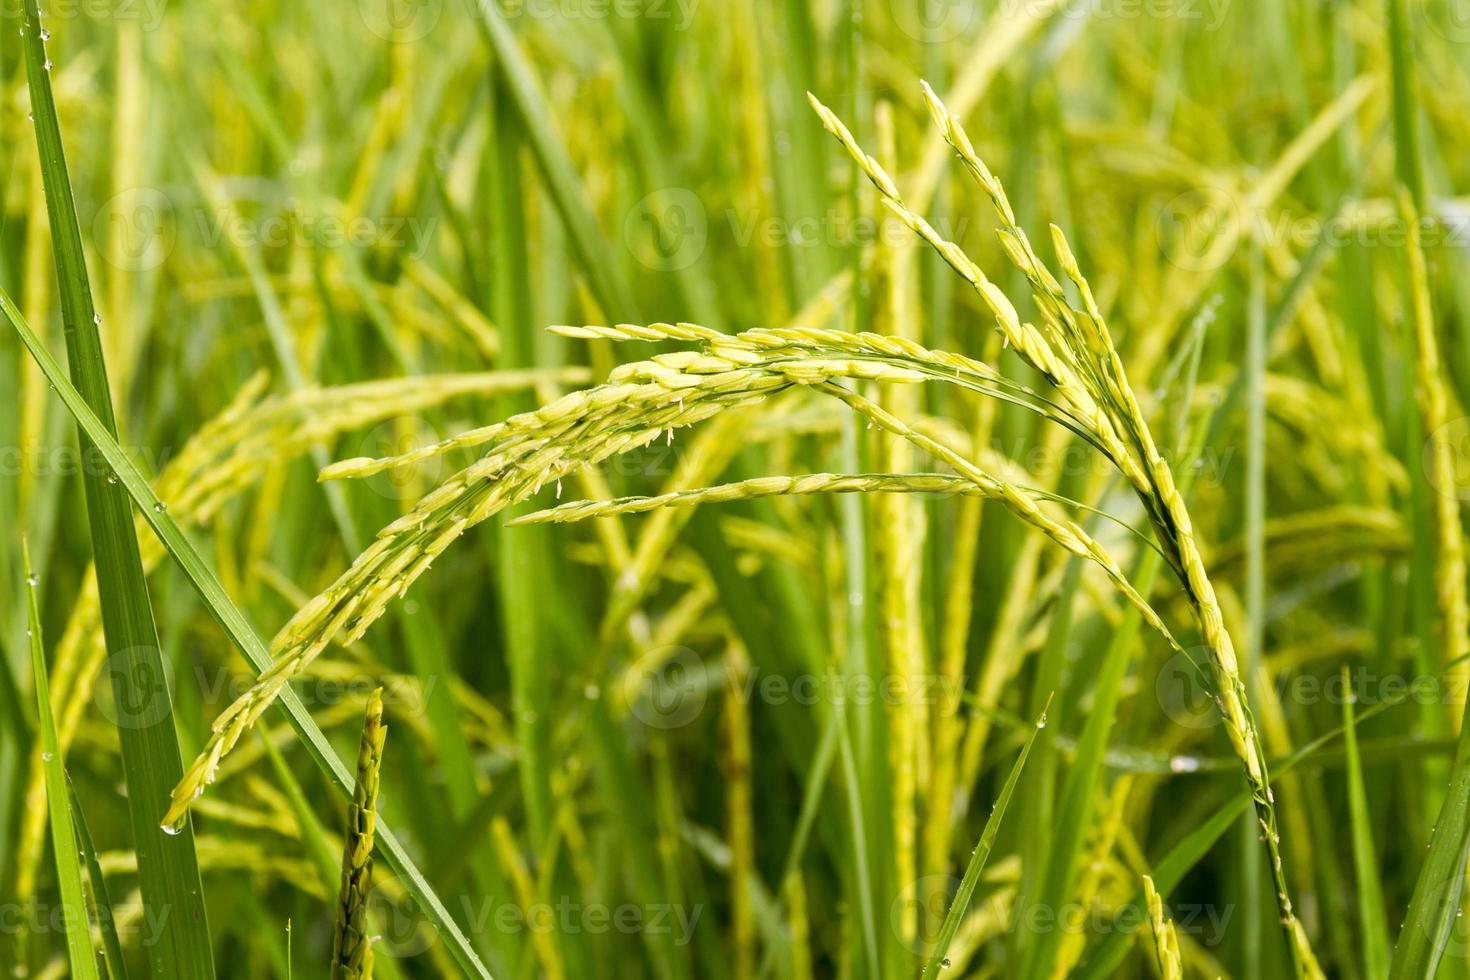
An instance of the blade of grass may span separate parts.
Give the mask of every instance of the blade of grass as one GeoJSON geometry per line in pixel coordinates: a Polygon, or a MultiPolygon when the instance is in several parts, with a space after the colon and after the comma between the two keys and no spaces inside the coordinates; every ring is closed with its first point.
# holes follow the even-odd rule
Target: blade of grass
{"type": "Polygon", "coordinates": [[[117,926],[117,915],[109,894],[93,841],[73,784],[68,777],[68,791],[80,853],[87,866],[87,874],[91,885],[92,903],[102,940],[104,964],[110,980],[127,980],[128,975],[117,926]]]}
{"type": "MultiPolygon", "coordinates": [[[[166,917],[160,940],[148,949],[153,972],[166,977],[204,978],[215,976],[209,930],[192,830],[187,824],[169,835],[159,826],[171,787],[182,777],[182,762],[153,613],[126,494],[92,468],[84,468],[83,480],[114,694],[118,704],[137,708],[118,729],[140,885],[145,907],[166,917]]],[[[115,439],[116,427],[95,310],[50,79],[51,66],[36,0],[26,0],[22,30],[25,65],[53,247],[70,371],[87,406],[98,416],[104,436],[115,439]]],[[[79,436],[84,458],[91,450],[92,434],[79,436]]]]}
{"type": "Polygon", "coordinates": [[[499,71],[506,84],[553,201],[562,218],[590,287],[601,308],[623,318],[636,317],[629,288],[610,258],[615,253],[607,247],[578,184],[576,173],[567,152],[551,126],[551,112],[510,26],[497,0],[475,0],[479,21],[499,71]]]}
{"type": "Polygon", "coordinates": [[[952,902],[947,912],[936,941],[921,976],[923,980],[930,980],[948,966],[947,952],[965,914],[987,860],[1010,800],[1033,745],[1046,724],[1046,711],[1051,702],[1050,696],[1033,730],[1029,735],[996,800],[952,902]]]}
{"type": "MultiPolygon", "coordinates": [[[[0,289],[0,312],[16,331],[72,415],[171,556],[181,567],[213,618],[248,659],[258,675],[270,667],[272,660],[265,644],[223,588],[214,574],[153,492],[150,483],[74,387],[20,313],[8,294],[0,289]]],[[[379,823],[378,838],[389,864],[402,879],[405,887],[446,943],[459,966],[468,974],[489,980],[492,976],[470,946],[468,939],[424,878],[404,846],[385,824],[379,823]]],[[[351,798],[354,783],[350,772],[306,710],[299,696],[288,686],[278,702],[310,754],[344,798],[351,798]]],[[[163,790],[158,802],[166,803],[171,787],[163,790]]],[[[164,810],[160,807],[154,820],[160,819],[164,810]]]]}
{"type": "Polygon", "coordinates": [[[64,914],[63,919],[72,977],[78,980],[98,980],[97,957],[91,946],[77,841],[67,791],[67,784],[51,707],[37,593],[37,581],[31,568],[28,546],[23,543],[24,565],[28,589],[28,628],[38,711],[38,725],[42,746],[48,812],[50,819],[53,849],[64,914]]]}
{"type": "MultiPolygon", "coordinates": [[[[1396,179],[1400,187],[1399,213],[1406,227],[1403,247],[1406,318],[1413,327],[1418,400],[1431,460],[1442,480],[1450,465],[1449,448],[1443,442],[1446,409],[1419,220],[1423,212],[1425,191],[1419,153],[1413,56],[1403,0],[1386,0],[1391,66],[1396,179]]],[[[1390,978],[1434,976],[1460,912],[1470,845],[1470,725],[1462,719],[1455,760],[1393,956],[1390,978]]],[[[1434,501],[1434,521],[1416,521],[1415,538],[1420,583],[1435,582],[1446,647],[1443,658],[1455,663],[1465,647],[1464,624],[1465,596],[1462,537],[1457,498],[1442,496],[1434,501]],[[1440,533],[1433,540],[1433,569],[1425,569],[1423,555],[1433,529],[1440,533]]],[[[1417,499],[1427,501],[1431,493],[1445,494],[1443,483],[1430,490],[1425,467],[1415,467],[1413,477],[1417,499]]],[[[1432,644],[1421,643],[1421,654],[1428,654],[1432,644]]]]}
{"type": "Polygon", "coordinates": [[[1355,710],[1348,667],[1344,665],[1342,672],[1345,695],[1342,706],[1344,741],[1347,757],[1347,784],[1354,864],[1357,880],[1359,922],[1358,927],[1361,933],[1363,964],[1368,977],[1379,977],[1388,975],[1390,958],[1384,901],[1375,853],[1356,730],[1355,710]]]}
{"type": "MultiPolygon", "coordinates": [[[[1264,662],[1265,618],[1265,572],[1266,466],[1265,447],[1266,393],[1266,297],[1264,258],[1260,242],[1252,238],[1250,246],[1246,347],[1242,376],[1246,384],[1246,459],[1244,485],[1245,582],[1244,594],[1247,629],[1242,655],[1247,694],[1258,704],[1262,695],[1258,667],[1264,662]]],[[[1254,843],[1259,828],[1250,816],[1241,819],[1238,830],[1241,849],[1239,886],[1248,910],[1265,908],[1262,863],[1254,843]]],[[[1242,924],[1244,974],[1261,976],[1263,949],[1262,915],[1246,914],[1242,924]]]]}

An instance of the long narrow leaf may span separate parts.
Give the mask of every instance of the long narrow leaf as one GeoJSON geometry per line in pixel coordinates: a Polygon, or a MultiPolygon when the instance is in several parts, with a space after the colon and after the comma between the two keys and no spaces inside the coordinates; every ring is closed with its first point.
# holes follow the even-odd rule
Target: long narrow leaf
{"type": "MultiPolygon", "coordinates": [[[[92,468],[84,468],[83,480],[115,703],[128,706],[117,722],[142,899],[146,908],[164,923],[159,940],[148,947],[153,973],[165,977],[207,978],[214,975],[208,923],[192,829],[187,825],[167,835],[158,823],[169,802],[169,789],[182,775],[182,761],[155,623],[127,496],[92,468]]],[[[26,0],[22,33],[25,64],[56,267],[69,367],[77,389],[100,422],[100,435],[116,439],[112,401],[50,79],[51,67],[36,0],[26,0]]],[[[91,454],[96,435],[84,432],[79,440],[84,454],[91,454]]]]}
{"type": "Polygon", "coordinates": [[[94,844],[74,787],[68,777],[67,783],[80,855],[86,865],[92,893],[94,912],[102,938],[104,963],[110,980],[126,980],[128,975],[117,927],[116,910],[112,904],[94,844]]]}
{"type": "Polygon", "coordinates": [[[96,980],[98,975],[96,954],[91,947],[87,925],[86,908],[76,835],[72,821],[66,782],[51,705],[37,594],[37,582],[31,568],[28,548],[25,552],[25,570],[28,586],[28,626],[45,778],[47,805],[51,828],[53,849],[64,914],[63,918],[72,976],[78,980],[96,980]]]}
{"type": "Polygon", "coordinates": [[[922,974],[922,980],[932,980],[947,966],[947,951],[967,910],[1017,783],[1034,743],[1046,724],[1046,707],[1024,744],[988,817],[984,828],[941,927],[940,932],[922,974]]]}

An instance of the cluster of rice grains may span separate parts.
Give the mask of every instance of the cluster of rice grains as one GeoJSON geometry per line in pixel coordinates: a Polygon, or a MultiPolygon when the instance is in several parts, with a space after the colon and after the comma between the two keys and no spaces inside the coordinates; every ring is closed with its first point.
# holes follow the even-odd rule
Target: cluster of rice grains
{"type": "Polygon", "coordinates": [[[949,473],[817,474],[757,479],[655,497],[572,503],[522,520],[567,521],[656,508],[779,494],[841,492],[954,492],[994,499],[1056,544],[1100,566],[1146,622],[1180,650],[1164,622],[1101,545],[1039,492],[1014,485],[855,390],[854,381],[906,384],[939,381],[1012,402],[1064,426],[1107,458],[1134,490],[1155,532],[1158,549],[1183,585],[1207,651],[1219,709],[1247,779],[1275,879],[1281,917],[1303,973],[1319,972],[1303,931],[1294,914],[1282,867],[1274,806],[1259,734],[1247,703],[1238,661],[1180,491],[1147,425],[1095,298],[1059,228],[1051,228],[1058,265],[1080,298],[1079,308],[1033,249],[1000,184],[983,163],[960,125],[926,85],[923,94],[945,139],[996,210],[1005,252],[1031,285],[1040,323],[1023,322],[1013,303],[973,260],[904,203],[893,180],[831,111],[813,98],[813,108],[880,192],[884,204],[970,284],[993,315],[1003,338],[1046,382],[1043,392],[1025,388],[976,359],[926,348],[903,337],[805,328],[758,329],[732,335],[685,323],[555,328],[566,337],[689,343],[698,347],[618,367],[602,385],[564,396],[541,408],[390,459],[350,459],[328,467],[321,478],[361,477],[470,447],[486,447],[482,456],[417,502],[404,516],[388,525],[337,581],[301,609],[274,640],[275,665],[216,720],[212,736],[177,788],[167,820],[177,821],[216,774],[221,759],[293,678],[332,642],[357,639],[466,530],[574,472],[717,415],[798,386],[837,399],[863,419],[951,468],[949,473]]]}

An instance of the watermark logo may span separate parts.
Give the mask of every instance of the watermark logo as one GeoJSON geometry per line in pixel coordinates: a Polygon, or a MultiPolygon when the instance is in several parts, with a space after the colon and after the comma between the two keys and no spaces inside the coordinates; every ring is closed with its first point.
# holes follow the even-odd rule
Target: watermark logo
{"type": "Polygon", "coordinates": [[[692,25],[700,4],[700,0],[505,0],[505,16],[513,20],[517,18],[570,21],[603,21],[612,19],[658,21],[666,22],[675,31],[687,31],[692,25]]]}
{"type": "Polygon", "coordinates": [[[1429,29],[1448,41],[1459,44],[1470,42],[1470,0],[1425,0],[1418,8],[1429,29]]]}
{"type": "Polygon", "coordinates": [[[708,696],[709,678],[705,664],[694,651],[684,647],[669,647],[647,665],[634,665],[623,676],[623,696],[631,714],[650,729],[671,730],[691,723],[702,713],[708,696]]]}
{"type": "Polygon", "coordinates": [[[111,653],[93,682],[93,700],[99,713],[119,729],[142,730],[164,721],[171,712],[170,678],[171,662],[150,647],[130,647],[111,653]]]}
{"type": "Polygon", "coordinates": [[[1221,718],[1216,697],[1211,687],[1206,648],[1197,647],[1185,652],[1177,653],[1166,662],[1156,678],[1156,697],[1166,716],[1180,726],[1194,730],[1205,730],[1220,724],[1221,718]]]}
{"type": "Polygon", "coordinates": [[[371,32],[384,40],[404,43],[420,40],[434,30],[442,17],[444,0],[358,0],[359,13],[363,22],[371,32]]]}
{"type": "MultiPolygon", "coordinates": [[[[399,416],[382,422],[360,434],[346,455],[379,458],[402,456],[437,441],[438,435],[428,422],[417,416],[399,416]]],[[[443,453],[435,453],[352,482],[366,485],[373,492],[386,499],[398,501],[417,500],[423,493],[439,484],[448,475],[450,467],[443,453]]]]}
{"type": "Polygon", "coordinates": [[[1451,878],[1437,884],[1430,889],[1428,896],[1436,913],[1435,920],[1445,924],[1441,934],[1434,936],[1423,923],[1414,927],[1425,931],[1440,956],[1460,960],[1470,959],[1470,922],[1463,916],[1461,906],[1463,900],[1464,878],[1451,878]]]}
{"type": "Polygon", "coordinates": [[[1421,465],[1431,485],[1441,495],[1463,501],[1470,500],[1470,418],[1460,417],[1446,423],[1438,429],[1425,441],[1421,455],[1421,465]],[[1441,473],[1434,459],[1436,445],[1439,441],[1447,445],[1450,468],[1448,473],[1441,473]]]}
{"type": "MultiPolygon", "coordinates": [[[[63,22],[84,19],[96,21],[129,22],[137,23],[143,31],[155,31],[162,22],[166,0],[49,0],[42,5],[42,13],[47,23],[54,25],[63,22]]],[[[21,20],[24,12],[24,0],[0,0],[0,20],[21,20]]]]}
{"type": "Polygon", "coordinates": [[[703,256],[708,242],[708,214],[701,199],[690,189],[678,187],[669,187],[651,192],[636,203],[624,219],[623,233],[625,242],[641,264],[654,271],[673,272],[689,268],[703,256]]]}
{"type": "Polygon", "coordinates": [[[915,40],[928,43],[945,43],[959,38],[978,22],[980,15],[980,4],[974,0],[889,0],[889,8],[893,22],[904,34],[915,40]]]}
{"type": "Polygon", "coordinates": [[[890,905],[889,914],[890,927],[908,951],[919,957],[929,956],[940,937],[943,922],[961,882],[959,878],[952,875],[940,873],[921,877],[904,888],[890,905]]]}
{"type": "Polygon", "coordinates": [[[1224,233],[1240,220],[1240,207],[1234,195],[1220,187],[1197,187],[1185,191],[1170,199],[1159,212],[1155,224],[1155,231],[1161,253],[1173,264],[1188,272],[1208,272],[1217,269],[1228,259],[1232,249],[1224,233]]]}
{"type": "Polygon", "coordinates": [[[398,877],[388,872],[384,865],[375,862],[372,875],[372,886],[366,898],[367,913],[372,933],[369,941],[388,952],[396,959],[406,959],[425,952],[437,942],[437,934],[417,907],[398,877]]]}
{"type": "Polygon", "coordinates": [[[94,244],[110,264],[124,272],[141,272],[156,269],[166,261],[175,246],[177,231],[173,203],[165,193],[154,187],[135,187],[118,192],[101,205],[92,222],[94,244]]]}

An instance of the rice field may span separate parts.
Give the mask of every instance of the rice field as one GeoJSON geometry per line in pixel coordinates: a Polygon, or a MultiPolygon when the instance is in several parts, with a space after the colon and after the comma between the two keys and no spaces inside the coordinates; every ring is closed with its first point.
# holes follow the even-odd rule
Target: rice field
{"type": "Polygon", "coordinates": [[[0,974],[18,978],[741,979],[1469,978],[1470,632],[1464,502],[1470,491],[1470,6],[1459,0],[356,0],[227,4],[209,0],[7,0],[0,11],[0,642],[0,974]]]}

